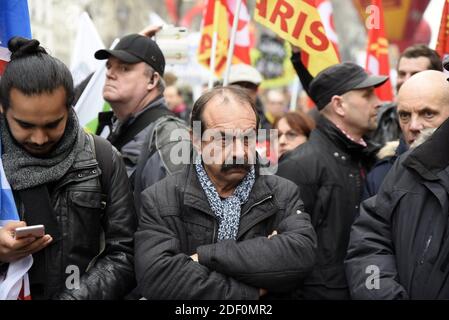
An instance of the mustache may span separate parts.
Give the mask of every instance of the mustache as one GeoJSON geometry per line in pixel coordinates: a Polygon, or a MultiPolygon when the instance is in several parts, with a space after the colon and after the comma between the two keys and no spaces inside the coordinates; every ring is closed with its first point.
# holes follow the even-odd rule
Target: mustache
{"type": "Polygon", "coordinates": [[[246,159],[238,158],[233,158],[233,159],[232,163],[226,163],[222,164],[221,169],[222,172],[227,172],[233,169],[242,169],[246,171],[248,171],[251,169],[251,165],[248,160],[246,157],[246,159]]]}

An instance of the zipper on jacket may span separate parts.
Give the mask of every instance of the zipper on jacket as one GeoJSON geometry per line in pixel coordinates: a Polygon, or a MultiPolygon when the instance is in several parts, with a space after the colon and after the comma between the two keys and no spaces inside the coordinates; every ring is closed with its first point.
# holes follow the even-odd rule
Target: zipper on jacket
{"type": "Polygon", "coordinates": [[[273,196],[271,195],[255,203],[248,208],[242,215],[244,215],[250,211],[251,209],[260,204],[266,201],[267,200],[271,199],[273,196]]]}
{"type": "Polygon", "coordinates": [[[432,239],[432,235],[430,235],[427,240],[426,243],[423,253],[419,262],[422,265],[424,263],[424,259],[427,252],[430,246],[431,241],[432,239]]]}
{"type": "MultiPolygon", "coordinates": [[[[267,216],[266,212],[265,214],[262,214],[252,221],[252,223],[248,224],[244,227],[240,226],[239,230],[237,235],[237,239],[239,239],[241,235],[242,235],[248,231],[251,227],[259,223],[264,220],[268,217],[272,215],[269,212],[267,216]]],[[[255,203],[248,208],[241,216],[242,216],[248,213],[251,209],[260,204],[272,198],[273,196],[271,195],[255,203]]]]}
{"type": "MultiPolygon", "coordinates": [[[[273,196],[271,195],[255,203],[248,208],[241,216],[247,213],[253,208],[258,205],[266,201],[267,200],[271,199],[273,196]]],[[[214,219],[213,224],[213,243],[214,243],[218,242],[216,240],[217,222],[216,219],[214,219]]]]}
{"type": "Polygon", "coordinates": [[[212,243],[216,243],[217,242],[215,236],[216,238],[216,234],[217,222],[215,218],[214,217],[213,224],[213,236],[212,243]]]}

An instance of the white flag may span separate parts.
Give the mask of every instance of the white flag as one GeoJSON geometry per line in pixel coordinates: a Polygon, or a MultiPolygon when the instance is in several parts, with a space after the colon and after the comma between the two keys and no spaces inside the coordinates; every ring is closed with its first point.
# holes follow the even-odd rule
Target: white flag
{"type": "MultiPolygon", "coordinates": [[[[88,132],[95,133],[98,123],[98,113],[104,111],[110,111],[110,106],[103,100],[103,89],[106,77],[106,64],[104,60],[100,62],[100,68],[97,69],[88,83],[74,108],[79,118],[80,125],[85,128],[88,132]]],[[[110,48],[113,49],[120,40],[116,38],[110,48]]],[[[103,136],[108,132],[103,132],[102,135],[103,136]]]]}
{"type": "Polygon", "coordinates": [[[102,65],[102,61],[95,59],[94,54],[97,50],[103,49],[105,47],[92,20],[86,12],[83,12],[79,18],[79,23],[74,48],[72,54],[70,69],[73,77],[75,86],[85,79],[88,75],[94,72],[102,65]]]}
{"type": "Polygon", "coordinates": [[[98,113],[108,109],[103,98],[103,87],[105,82],[106,72],[105,62],[102,61],[103,65],[94,73],[75,106],[74,109],[78,116],[81,127],[84,127],[88,132],[95,133],[98,123],[98,113]]]}

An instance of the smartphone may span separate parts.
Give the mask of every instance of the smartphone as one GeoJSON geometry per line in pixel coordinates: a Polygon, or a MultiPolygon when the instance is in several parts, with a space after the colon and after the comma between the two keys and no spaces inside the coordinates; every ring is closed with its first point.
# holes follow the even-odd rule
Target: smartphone
{"type": "Polygon", "coordinates": [[[15,229],[15,239],[20,239],[28,237],[34,237],[39,238],[44,236],[45,234],[45,230],[44,225],[32,225],[34,226],[19,227],[15,229]]]}
{"type": "Polygon", "coordinates": [[[156,33],[155,38],[156,42],[160,48],[163,53],[165,58],[166,64],[183,64],[188,63],[189,44],[188,35],[188,30],[184,27],[175,27],[170,25],[164,27],[156,33]]]}

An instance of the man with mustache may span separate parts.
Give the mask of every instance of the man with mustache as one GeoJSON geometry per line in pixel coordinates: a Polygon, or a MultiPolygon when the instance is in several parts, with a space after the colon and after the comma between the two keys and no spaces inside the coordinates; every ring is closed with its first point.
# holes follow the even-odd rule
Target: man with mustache
{"type": "Polygon", "coordinates": [[[256,299],[272,296],[293,298],[292,293],[300,287],[303,277],[313,268],[315,252],[316,239],[308,214],[304,212],[298,189],[291,181],[275,176],[262,175],[255,157],[256,130],[259,122],[254,103],[245,90],[236,86],[214,88],[201,96],[193,107],[191,122],[193,130],[191,137],[196,153],[193,163],[173,176],[168,177],[142,192],[142,206],[140,223],[135,239],[137,291],[147,299],[256,299]]]}

